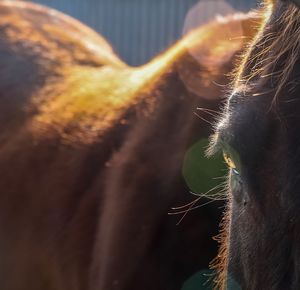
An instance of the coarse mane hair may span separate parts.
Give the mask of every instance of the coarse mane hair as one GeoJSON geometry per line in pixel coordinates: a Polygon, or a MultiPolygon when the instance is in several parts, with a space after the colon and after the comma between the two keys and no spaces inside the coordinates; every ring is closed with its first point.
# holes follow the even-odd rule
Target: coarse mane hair
{"type": "MultiPolygon", "coordinates": [[[[274,103],[278,98],[279,94],[285,89],[292,90],[295,84],[290,78],[292,72],[300,53],[300,10],[292,3],[278,3],[278,1],[271,1],[267,0],[263,3],[262,14],[263,22],[257,35],[243,57],[241,64],[235,72],[235,76],[233,86],[236,91],[250,90],[251,94],[251,87],[247,86],[250,82],[261,82],[259,87],[263,89],[266,79],[271,80],[272,87],[267,88],[272,90],[274,97],[274,103]],[[282,9],[282,13],[274,13],[278,5],[286,5],[285,9],[282,9]]],[[[265,90],[256,94],[259,95],[266,93],[265,90]]]]}

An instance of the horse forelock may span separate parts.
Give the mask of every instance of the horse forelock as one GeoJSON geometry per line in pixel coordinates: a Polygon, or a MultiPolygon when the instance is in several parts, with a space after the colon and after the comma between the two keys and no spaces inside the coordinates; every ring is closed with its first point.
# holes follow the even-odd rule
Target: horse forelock
{"type": "Polygon", "coordinates": [[[291,75],[299,58],[300,50],[300,11],[293,3],[279,3],[276,1],[265,0],[262,12],[264,20],[256,37],[243,57],[241,64],[235,72],[235,80],[233,86],[236,91],[241,91],[246,94],[251,93],[251,87],[255,87],[256,95],[263,95],[271,90],[274,97],[272,102],[276,102],[283,89],[292,89],[295,82],[291,79],[291,75]],[[264,85],[266,80],[271,80],[272,87],[264,85]],[[262,90],[257,93],[257,89],[262,90]],[[268,91],[263,90],[267,87],[268,91]]]}

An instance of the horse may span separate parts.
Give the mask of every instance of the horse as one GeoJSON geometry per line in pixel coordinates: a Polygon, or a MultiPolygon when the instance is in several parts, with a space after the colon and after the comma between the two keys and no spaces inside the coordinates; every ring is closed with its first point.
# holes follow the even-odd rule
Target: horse
{"type": "Polygon", "coordinates": [[[201,268],[205,268],[217,249],[211,238],[217,230],[220,209],[212,204],[186,217],[179,228],[167,214],[172,206],[187,202],[190,197],[181,173],[181,165],[186,150],[195,142],[208,134],[208,129],[192,112],[198,106],[214,108],[223,93],[223,85],[228,83],[228,73],[241,52],[255,33],[253,24],[260,20],[252,14],[234,16],[217,20],[195,30],[149,63],[140,67],[130,67],[120,60],[107,41],[89,28],[72,18],[54,10],[35,4],[18,1],[0,1],[0,143],[0,290],[81,290],[135,290],[178,290],[187,278],[201,268]],[[236,30],[242,26],[244,37],[236,30]]]}
{"type": "Polygon", "coordinates": [[[210,155],[222,150],[229,168],[228,185],[229,190],[227,208],[223,221],[223,226],[219,256],[214,265],[218,270],[217,289],[226,289],[230,280],[241,289],[300,289],[300,260],[299,179],[300,169],[299,150],[300,146],[299,127],[299,114],[300,110],[299,95],[300,91],[299,80],[300,50],[300,8],[292,1],[275,1],[264,1],[261,13],[263,19],[258,32],[235,72],[235,79],[222,116],[215,127],[215,133],[211,138],[210,155]]]}

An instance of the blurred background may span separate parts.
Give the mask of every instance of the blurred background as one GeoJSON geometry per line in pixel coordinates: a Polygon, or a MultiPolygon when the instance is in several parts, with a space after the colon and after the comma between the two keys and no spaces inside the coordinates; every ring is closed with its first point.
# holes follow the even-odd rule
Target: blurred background
{"type": "MultiPolygon", "coordinates": [[[[260,4],[254,0],[129,0],[40,0],[33,1],[56,9],[74,17],[96,30],[109,41],[118,56],[128,64],[132,66],[138,66],[146,63],[174,43],[191,30],[211,20],[217,16],[224,16],[237,12],[246,12],[260,4]]],[[[199,142],[188,151],[183,166],[183,175],[190,190],[194,192],[204,192],[216,185],[210,182],[211,178],[207,177],[204,184],[203,179],[199,180],[200,172],[204,177],[208,170],[211,176],[216,176],[217,170],[225,170],[221,157],[214,162],[205,160],[204,153],[207,144],[207,140],[203,143],[199,142]]],[[[207,279],[213,274],[210,270],[202,270],[187,280],[183,286],[182,290],[211,290],[213,286],[207,279]]],[[[229,280],[229,288],[236,290],[240,288],[229,280]]],[[[220,183],[214,179],[213,183],[220,183]]]]}
{"type": "MultiPolygon", "coordinates": [[[[260,4],[254,0],[130,0],[38,0],[33,1],[56,9],[74,17],[96,30],[109,41],[118,56],[131,66],[138,66],[144,64],[173,44],[191,30],[211,20],[217,16],[224,16],[236,12],[246,12],[260,4]]],[[[205,175],[209,168],[213,177],[222,163],[221,159],[214,162],[205,160],[203,152],[207,144],[199,144],[188,151],[183,168],[183,174],[190,189],[195,192],[204,192],[217,184],[212,184],[207,177],[207,184],[199,181],[199,174],[205,175]]],[[[202,270],[187,280],[183,286],[182,290],[211,290],[214,286],[208,281],[213,272],[209,270],[202,270]]],[[[230,289],[240,289],[235,285],[230,285],[230,289]]]]}
{"type": "Polygon", "coordinates": [[[34,2],[46,5],[57,9],[78,19],[99,32],[111,43],[116,52],[124,61],[130,65],[137,66],[145,63],[156,55],[164,50],[177,40],[192,27],[202,24],[217,15],[225,15],[237,11],[247,11],[257,5],[257,1],[253,0],[144,0],[39,0],[34,2]]]}

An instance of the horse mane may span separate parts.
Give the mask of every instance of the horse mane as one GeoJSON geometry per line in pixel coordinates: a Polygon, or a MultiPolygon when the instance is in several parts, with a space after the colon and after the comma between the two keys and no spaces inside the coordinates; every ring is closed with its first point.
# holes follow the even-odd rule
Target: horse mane
{"type": "MultiPolygon", "coordinates": [[[[284,88],[293,84],[288,81],[299,57],[300,49],[300,10],[292,3],[286,4],[278,3],[275,1],[266,0],[261,11],[263,22],[257,35],[243,57],[242,62],[235,72],[235,76],[234,87],[236,91],[251,90],[247,85],[250,81],[259,81],[264,83],[270,76],[275,87],[270,88],[274,94],[273,103],[277,100],[279,95],[284,88]],[[281,13],[272,13],[277,7],[277,5],[288,5],[281,13]]],[[[258,92],[257,95],[263,94],[266,92],[258,92]]],[[[264,87],[263,85],[258,87],[264,87]]]]}

